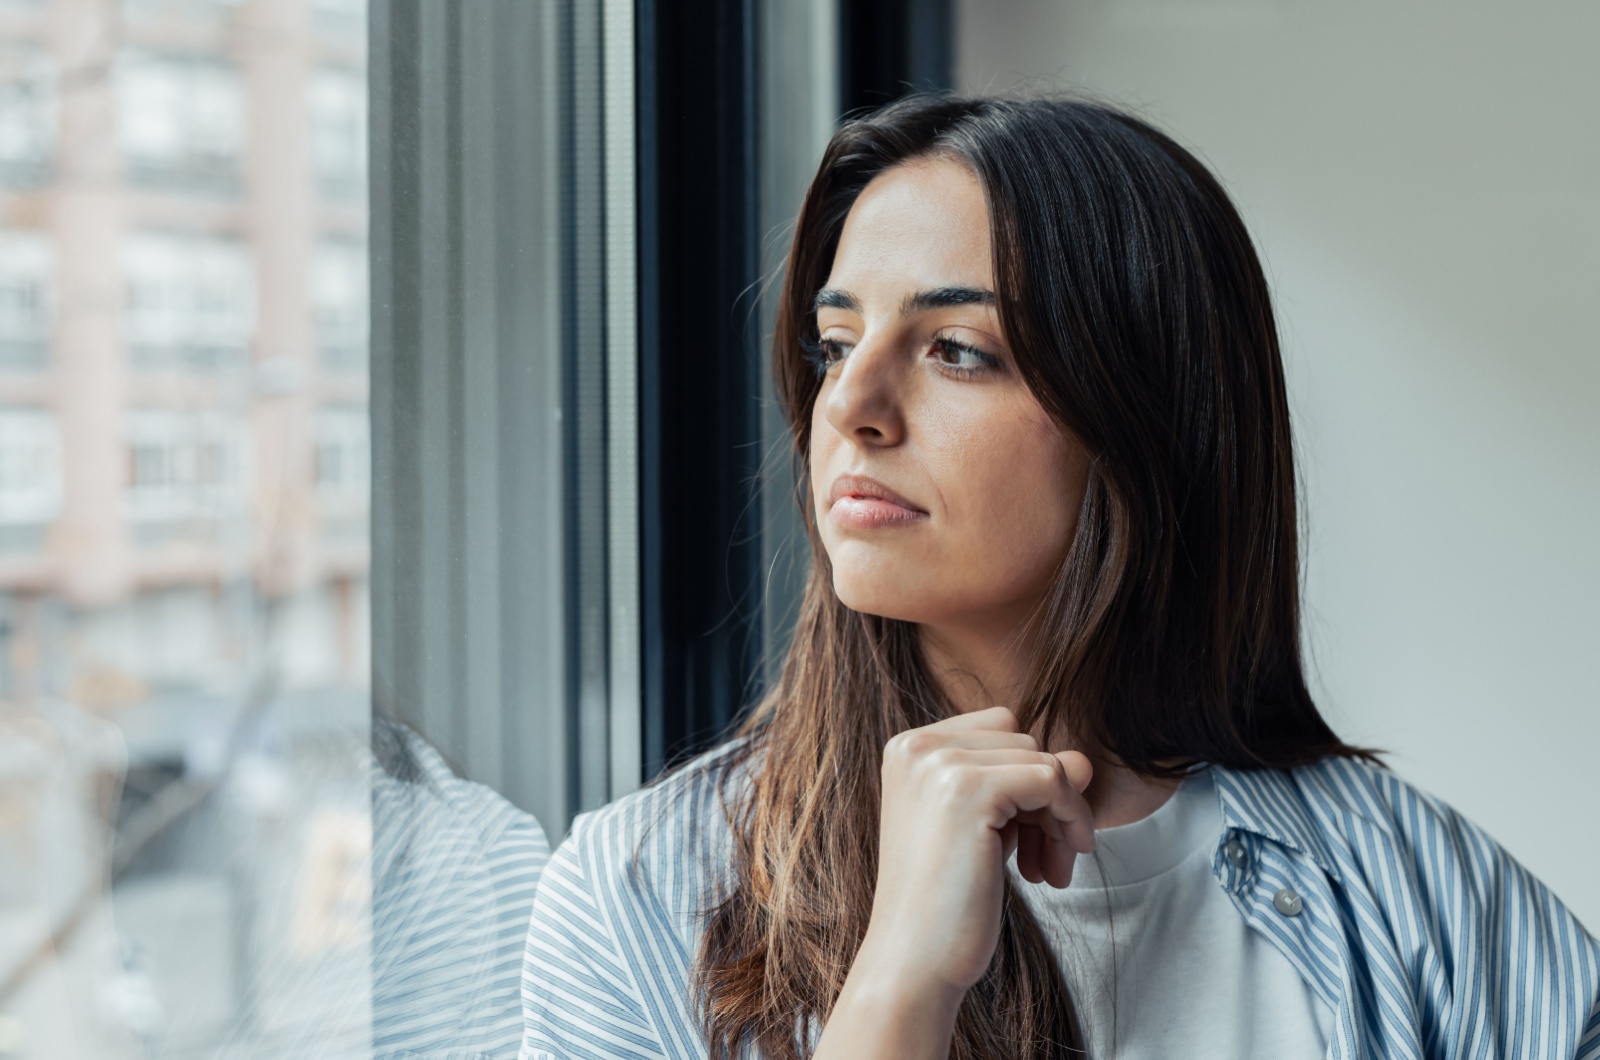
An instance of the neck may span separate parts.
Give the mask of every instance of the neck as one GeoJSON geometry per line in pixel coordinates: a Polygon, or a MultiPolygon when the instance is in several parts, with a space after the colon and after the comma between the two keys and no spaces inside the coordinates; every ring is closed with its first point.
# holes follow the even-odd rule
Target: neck
{"type": "MultiPolygon", "coordinates": [[[[998,705],[1015,706],[1026,690],[1030,652],[1017,646],[1016,637],[990,630],[939,628],[919,626],[924,657],[932,677],[959,712],[966,713],[998,705]]],[[[1143,819],[1164,804],[1180,783],[1177,779],[1158,779],[1141,776],[1105,753],[1072,744],[1059,725],[1051,733],[1033,732],[1046,751],[1080,750],[1094,765],[1094,776],[1084,793],[1098,829],[1113,827],[1143,819]]]]}

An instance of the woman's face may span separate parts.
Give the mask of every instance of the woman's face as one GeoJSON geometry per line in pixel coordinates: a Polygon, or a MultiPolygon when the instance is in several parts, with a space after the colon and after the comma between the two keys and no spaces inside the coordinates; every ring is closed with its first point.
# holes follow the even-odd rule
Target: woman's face
{"type": "Polygon", "coordinates": [[[827,282],[817,298],[819,338],[829,366],[813,409],[810,458],[813,505],[839,598],[853,610],[934,626],[980,627],[1003,634],[1015,628],[1041,597],[1070,544],[1085,486],[1087,455],[1041,408],[1018,373],[996,315],[987,205],[978,179],[964,164],[946,159],[923,159],[888,169],[866,186],[848,215],[827,282]],[[900,496],[911,508],[861,498],[862,489],[835,483],[847,475],[867,476],[900,496]]]}

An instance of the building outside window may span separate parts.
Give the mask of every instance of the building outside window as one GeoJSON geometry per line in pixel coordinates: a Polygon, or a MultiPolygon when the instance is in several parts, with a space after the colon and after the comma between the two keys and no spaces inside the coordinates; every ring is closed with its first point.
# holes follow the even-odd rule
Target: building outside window
{"type": "Polygon", "coordinates": [[[344,42],[363,41],[366,33],[368,6],[367,0],[308,0],[307,6],[312,28],[320,35],[328,39],[344,42]]]}
{"type": "Polygon", "coordinates": [[[364,195],[366,180],[366,134],[367,116],[365,80],[360,70],[329,66],[316,70],[308,81],[308,97],[312,162],[320,193],[329,200],[347,200],[364,195]]]}
{"type": "Polygon", "coordinates": [[[52,167],[57,118],[54,64],[46,51],[32,41],[0,41],[0,182],[10,186],[36,185],[46,180],[52,167]]]}
{"type": "Polygon", "coordinates": [[[239,73],[232,63],[215,56],[174,53],[128,52],[118,59],[115,72],[119,142],[128,178],[137,184],[226,192],[237,191],[241,175],[241,159],[246,136],[244,94],[239,73]]]}
{"type": "Polygon", "coordinates": [[[317,246],[309,276],[317,348],[323,367],[329,371],[365,373],[368,361],[369,326],[367,251],[363,244],[348,239],[325,239],[317,246]]]}
{"type": "Polygon", "coordinates": [[[62,498],[60,433],[55,417],[45,409],[3,406],[0,410],[0,552],[36,551],[41,546],[43,530],[60,512],[62,498]]]}
{"type": "Polygon", "coordinates": [[[54,255],[49,237],[41,232],[0,231],[0,369],[27,370],[42,368],[48,362],[54,310],[53,287],[54,255]]]}
{"type": "Polygon", "coordinates": [[[315,435],[315,479],[319,497],[327,504],[351,506],[366,509],[370,487],[369,417],[366,408],[355,406],[329,406],[318,410],[315,435]]]}
{"type": "Polygon", "coordinates": [[[225,238],[157,233],[130,234],[123,246],[123,263],[127,295],[124,332],[131,364],[142,370],[223,371],[240,367],[246,358],[255,323],[255,281],[247,251],[240,243],[225,238]]]}
{"type": "Polygon", "coordinates": [[[235,419],[210,410],[195,412],[173,409],[137,409],[126,414],[126,432],[129,456],[129,486],[126,498],[129,517],[140,522],[167,522],[220,519],[242,513],[246,479],[246,443],[242,425],[235,419]]]}
{"type": "Polygon", "coordinates": [[[363,417],[367,406],[365,3],[311,0],[0,0],[0,1057],[353,1054],[369,1038],[362,846],[371,794],[364,760],[371,707],[367,503],[356,495],[368,473],[363,417]]]}

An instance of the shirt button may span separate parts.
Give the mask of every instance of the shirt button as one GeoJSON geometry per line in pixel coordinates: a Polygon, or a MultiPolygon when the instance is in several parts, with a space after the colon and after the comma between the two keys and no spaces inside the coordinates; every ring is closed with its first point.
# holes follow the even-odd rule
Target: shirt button
{"type": "Polygon", "coordinates": [[[1288,917],[1296,917],[1302,912],[1303,902],[1300,896],[1290,888],[1283,888],[1274,895],[1273,902],[1275,909],[1281,914],[1288,917]]]}
{"type": "Polygon", "coordinates": [[[1232,839],[1226,844],[1225,851],[1227,857],[1234,867],[1241,869],[1245,868],[1248,862],[1248,854],[1243,844],[1236,839],[1232,839]]]}

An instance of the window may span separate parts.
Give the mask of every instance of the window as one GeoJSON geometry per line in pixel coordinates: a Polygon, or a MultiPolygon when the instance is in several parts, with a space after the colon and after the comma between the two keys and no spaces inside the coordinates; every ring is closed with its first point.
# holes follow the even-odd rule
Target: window
{"type": "Polygon", "coordinates": [[[368,848],[371,842],[369,524],[366,513],[366,251],[364,6],[345,4],[340,38],[321,32],[327,3],[225,0],[0,0],[0,454],[0,1055],[358,1054],[371,1041],[368,848]],[[313,125],[310,103],[333,71],[336,120],[313,125]],[[336,202],[319,191],[327,158],[343,183],[336,202]]]}
{"type": "Polygon", "coordinates": [[[53,274],[55,263],[51,243],[47,235],[37,232],[0,231],[0,369],[38,370],[48,361],[53,322],[53,274]]]}
{"type": "Polygon", "coordinates": [[[346,239],[325,239],[318,245],[309,275],[317,347],[323,368],[337,372],[365,372],[368,359],[369,321],[367,255],[365,245],[346,239]]]}
{"type": "Polygon", "coordinates": [[[201,25],[215,24],[233,10],[241,6],[244,0],[122,0],[122,8],[127,14],[143,21],[166,20],[169,24],[192,29],[197,23],[201,25]]]}
{"type": "Polygon", "coordinates": [[[54,416],[45,409],[0,408],[0,527],[38,527],[47,524],[59,514],[61,505],[60,433],[54,416]]]}
{"type": "Polygon", "coordinates": [[[129,456],[127,507],[130,518],[142,522],[170,522],[192,520],[214,520],[242,514],[246,479],[245,459],[246,447],[242,423],[217,411],[195,412],[171,409],[140,409],[127,413],[126,433],[129,456]]]}
{"type": "Polygon", "coordinates": [[[318,410],[316,422],[316,448],[315,477],[318,496],[331,505],[353,506],[365,510],[370,488],[368,411],[363,407],[331,406],[318,410]]]}
{"type": "Polygon", "coordinates": [[[54,65],[46,51],[33,41],[0,41],[0,182],[14,187],[36,185],[47,179],[52,164],[57,120],[54,65]]]}
{"type": "Polygon", "coordinates": [[[247,252],[237,241],[216,237],[151,233],[129,235],[122,250],[127,294],[124,334],[131,362],[142,370],[217,371],[240,367],[245,360],[255,325],[255,281],[247,252]]]}
{"type": "Polygon", "coordinates": [[[313,29],[325,38],[343,43],[365,43],[367,16],[367,0],[309,0],[307,5],[313,29]]]}
{"type": "Polygon", "coordinates": [[[137,183],[165,188],[237,192],[246,130],[243,89],[238,71],[228,60],[212,55],[130,52],[119,58],[115,71],[119,141],[129,178],[137,183]]]}
{"type": "Polygon", "coordinates": [[[328,199],[345,200],[364,194],[366,177],[366,85],[360,71],[334,67],[325,67],[313,73],[308,86],[312,164],[321,194],[328,199]]]}
{"type": "MultiPolygon", "coordinates": [[[[738,219],[694,265],[716,278],[681,316],[725,317],[724,297],[757,279],[756,228],[784,218],[755,210],[758,74],[747,50],[761,24],[750,7],[694,0],[706,23],[633,1],[445,4],[413,0],[238,3],[234,0],[37,0],[37,13],[0,20],[0,47],[60,48],[43,30],[71,22],[76,45],[54,113],[21,156],[62,161],[38,171],[50,200],[7,199],[0,245],[0,355],[50,371],[1,375],[0,604],[0,923],[24,926],[0,941],[0,1053],[15,1029],[38,1056],[70,1051],[75,1033],[105,1054],[231,1051],[360,1055],[397,1023],[384,923],[397,906],[383,859],[427,844],[380,814],[374,746],[398,721],[450,772],[498,791],[522,829],[537,818],[557,841],[573,816],[646,778],[643,658],[667,662],[668,690],[650,701],[658,719],[685,704],[696,680],[727,718],[752,659],[722,630],[698,648],[693,615],[646,619],[639,570],[712,576],[716,541],[682,555],[653,548],[697,484],[680,477],[646,505],[643,446],[700,424],[754,452],[759,383],[752,336],[714,336],[712,372],[738,371],[728,402],[673,407],[681,392],[641,373],[641,331],[660,327],[662,249],[693,225],[641,205],[687,185],[642,178],[682,164],[660,154],[676,110],[738,100],[708,153],[708,201],[738,219]],[[636,46],[650,34],[674,68],[660,83],[635,84],[636,46]],[[40,991],[57,982],[64,1019],[40,1025],[40,991]],[[34,952],[50,975],[13,972],[34,952]]],[[[829,25],[817,12],[763,1],[784,29],[789,72],[808,85],[819,67],[793,44],[829,25]]],[[[708,476],[721,535],[753,496],[737,461],[720,461],[708,476]]],[[[833,117],[831,103],[773,121],[770,139],[803,154],[833,117]]],[[[740,553],[733,592],[750,602],[760,564],[749,546],[740,553]]],[[[705,727],[655,725],[661,749],[705,727]]],[[[678,349],[650,346],[656,371],[678,349]]],[[[507,1025],[521,1026],[513,987],[507,1025]]]]}

